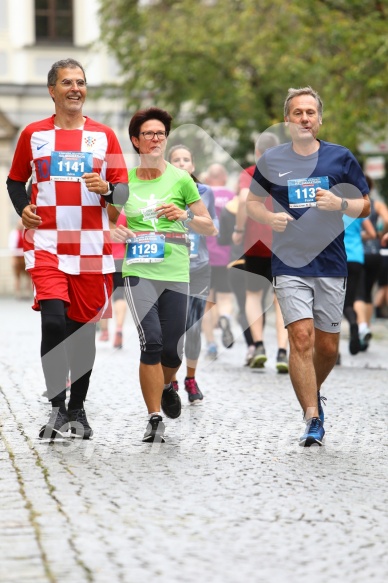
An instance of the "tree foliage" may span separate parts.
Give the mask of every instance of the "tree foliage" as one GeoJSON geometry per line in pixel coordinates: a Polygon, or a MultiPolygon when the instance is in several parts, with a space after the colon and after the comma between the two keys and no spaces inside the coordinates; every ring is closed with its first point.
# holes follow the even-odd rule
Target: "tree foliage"
{"type": "Polygon", "coordinates": [[[101,0],[100,17],[103,41],[116,56],[121,68],[120,82],[131,110],[151,104],[166,108],[174,115],[176,124],[185,122],[196,123],[205,129],[215,138],[232,135],[236,138],[234,155],[241,160],[252,147],[252,135],[283,121],[283,104],[288,88],[310,85],[319,92],[324,102],[324,122],[320,136],[356,150],[360,132],[373,133],[385,127],[387,120],[388,72],[388,0],[295,0],[289,3],[280,0],[101,0]]]}

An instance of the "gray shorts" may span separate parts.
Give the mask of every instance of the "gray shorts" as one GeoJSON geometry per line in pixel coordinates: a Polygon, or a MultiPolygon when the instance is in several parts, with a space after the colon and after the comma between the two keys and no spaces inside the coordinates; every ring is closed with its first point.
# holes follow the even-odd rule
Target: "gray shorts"
{"type": "Polygon", "coordinates": [[[274,277],[273,282],[274,288],[282,313],[285,326],[299,320],[308,318],[314,320],[314,327],[324,332],[335,333],[340,333],[347,278],[343,277],[301,277],[285,275],[274,277]]]}

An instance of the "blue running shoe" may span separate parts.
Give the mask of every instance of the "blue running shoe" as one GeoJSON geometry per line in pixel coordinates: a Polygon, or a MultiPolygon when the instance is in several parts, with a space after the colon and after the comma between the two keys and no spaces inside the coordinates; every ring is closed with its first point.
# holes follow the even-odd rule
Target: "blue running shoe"
{"type": "Polygon", "coordinates": [[[326,397],[320,395],[320,391],[318,391],[318,409],[319,417],[322,423],[322,425],[324,424],[325,416],[324,411],[322,405],[325,405],[326,407],[326,397]]]}
{"type": "Polygon", "coordinates": [[[309,447],[312,445],[316,445],[322,446],[322,442],[325,432],[323,425],[320,419],[316,417],[312,417],[306,424],[306,429],[304,435],[300,437],[299,445],[303,447],[309,447]]]}

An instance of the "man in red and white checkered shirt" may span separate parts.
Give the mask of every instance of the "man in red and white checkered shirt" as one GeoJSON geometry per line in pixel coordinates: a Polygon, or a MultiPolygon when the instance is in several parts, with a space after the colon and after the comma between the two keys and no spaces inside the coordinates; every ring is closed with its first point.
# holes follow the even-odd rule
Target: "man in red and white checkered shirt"
{"type": "Polygon", "coordinates": [[[41,357],[48,397],[52,405],[49,422],[40,429],[39,438],[50,439],[68,436],[70,428],[73,436],[88,439],[94,434],[86,418],[84,406],[95,357],[95,324],[102,317],[109,317],[111,312],[112,274],[115,270],[111,244],[107,207],[109,203],[124,205],[128,197],[128,180],[126,166],[118,140],[110,128],[83,115],[82,111],[87,92],[85,72],[81,64],[71,58],[54,63],[48,74],[48,91],[55,105],[55,114],[48,118],[28,125],[22,132],[18,141],[7,183],[10,198],[25,227],[24,254],[27,269],[31,276],[34,288],[34,309],[41,311],[42,327],[41,357]],[[71,382],[70,399],[66,410],[66,380],[70,372],[71,382]],[[31,176],[31,201],[27,194],[26,185],[31,176]]]}

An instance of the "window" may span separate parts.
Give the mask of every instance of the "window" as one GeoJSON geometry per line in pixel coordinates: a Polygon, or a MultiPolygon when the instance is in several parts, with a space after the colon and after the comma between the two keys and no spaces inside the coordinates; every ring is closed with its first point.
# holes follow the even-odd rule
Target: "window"
{"type": "Polygon", "coordinates": [[[35,0],[35,21],[36,43],[73,43],[73,0],[35,0]]]}

